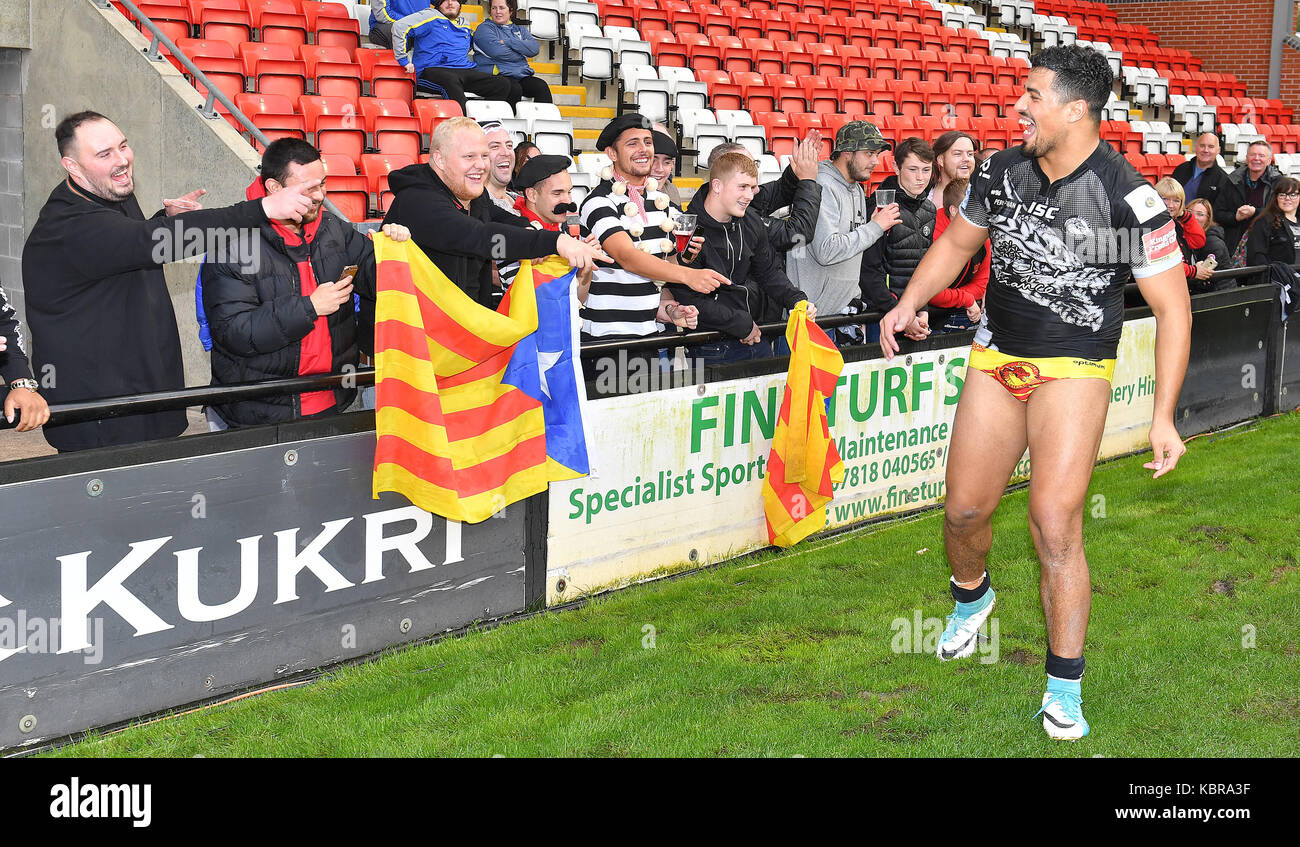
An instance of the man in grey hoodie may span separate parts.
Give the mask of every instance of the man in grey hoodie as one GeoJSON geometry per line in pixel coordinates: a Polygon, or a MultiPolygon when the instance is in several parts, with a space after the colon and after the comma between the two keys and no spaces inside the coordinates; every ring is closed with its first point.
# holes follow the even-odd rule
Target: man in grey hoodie
{"type": "Polygon", "coordinates": [[[827,316],[844,313],[852,300],[860,299],[861,255],[901,219],[897,203],[881,207],[868,217],[867,199],[861,183],[867,181],[875,168],[881,151],[891,147],[874,124],[866,121],[850,121],[837,131],[831,159],[818,164],[817,182],[822,188],[822,200],[813,239],[806,245],[797,246],[788,254],[788,275],[794,287],[806,292],[820,314],[827,316]]]}

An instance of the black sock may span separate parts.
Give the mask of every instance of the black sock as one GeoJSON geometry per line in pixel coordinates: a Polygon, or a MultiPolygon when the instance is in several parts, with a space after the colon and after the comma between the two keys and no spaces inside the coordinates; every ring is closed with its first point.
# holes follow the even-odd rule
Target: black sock
{"type": "Polygon", "coordinates": [[[1081,656],[1077,658],[1068,659],[1057,656],[1048,649],[1046,663],[1046,671],[1049,676],[1065,680],[1076,681],[1081,679],[1085,668],[1085,659],[1081,656]]]}
{"type": "Polygon", "coordinates": [[[979,601],[991,587],[991,581],[988,573],[986,570],[980,583],[977,587],[969,589],[959,586],[953,577],[950,581],[951,592],[956,601],[962,603],[969,603],[979,601]]]}

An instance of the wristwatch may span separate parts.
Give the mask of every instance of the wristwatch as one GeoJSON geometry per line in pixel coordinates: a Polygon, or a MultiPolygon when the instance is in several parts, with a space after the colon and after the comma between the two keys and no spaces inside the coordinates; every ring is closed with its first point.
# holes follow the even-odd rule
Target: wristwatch
{"type": "Polygon", "coordinates": [[[39,391],[39,384],[36,380],[28,378],[22,378],[11,381],[10,385],[10,389],[24,388],[35,393],[39,391]]]}

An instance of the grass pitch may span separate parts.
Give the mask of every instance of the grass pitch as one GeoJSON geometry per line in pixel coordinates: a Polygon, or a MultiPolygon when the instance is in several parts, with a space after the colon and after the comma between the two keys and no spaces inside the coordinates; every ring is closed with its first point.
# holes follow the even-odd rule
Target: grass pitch
{"type": "Polygon", "coordinates": [[[304,687],[271,693],[83,741],[57,751],[60,756],[1090,756],[1300,756],[1300,572],[1300,415],[1292,414],[1194,440],[1174,475],[1153,482],[1137,456],[1097,467],[1084,520],[1094,593],[1083,694],[1092,734],[1075,745],[1050,741],[1034,718],[1044,686],[1045,629],[1038,593],[1038,569],[1026,523],[1026,491],[1008,494],[996,515],[990,570],[999,601],[982,655],[944,665],[923,651],[951,607],[938,511],[777,554],[771,552],[683,578],[638,586],[596,599],[579,610],[546,615],[339,669],[304,687]]]}

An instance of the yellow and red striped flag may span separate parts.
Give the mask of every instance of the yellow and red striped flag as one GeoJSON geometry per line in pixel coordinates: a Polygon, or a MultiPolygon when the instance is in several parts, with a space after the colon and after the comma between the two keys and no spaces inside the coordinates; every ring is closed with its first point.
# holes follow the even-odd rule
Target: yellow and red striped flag
{"type": "Polygon", "coordinates": [[[372,494],[388,491],[400,492],[418,507],[450,519],[471,522],[484,520],[505,506],[546,489],[549,480],[544,413],[540,399],[502,380],[518,343],[538,329],[537,298],[532,284],[515,284],[501,313],[479,305],[446,277],[412,241],[395,242],[377,233],[374,239],[378,275],[375,338],[377,391],[376,447],[372,494]]]}
{"type": "Polygon", "coordinates": [[[801,301],[791,313],[785,336],[792,352],[785,391],[779,414],[763,487],[764,508],[769,542],[780,547],[790,547],[824,527],[826,522],[826,505],[833,497],[833,484],[844,481],[844,467],[828,428],[826,403],[833,393],[843,365],[842,356],[825,332],[807,317],[807,301],[801,301]]]}

